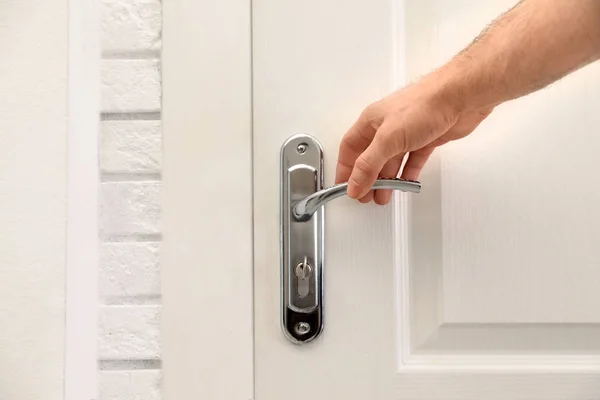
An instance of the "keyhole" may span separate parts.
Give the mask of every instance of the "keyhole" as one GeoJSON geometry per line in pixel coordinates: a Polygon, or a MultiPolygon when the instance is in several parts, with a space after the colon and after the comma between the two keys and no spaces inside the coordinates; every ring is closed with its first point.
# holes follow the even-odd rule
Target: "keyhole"
{"type": "Polygon", "coordinates": [[[309,287],[310,280],[313,270],[312,266],[308,263],[305,256],[304,261],[296,266],[295,270],[295,274],[297,278],[297,285],[298,283],[297,292],[299,297],[302,298],[306,297],[309,293],[310,285],[309,287]]]}

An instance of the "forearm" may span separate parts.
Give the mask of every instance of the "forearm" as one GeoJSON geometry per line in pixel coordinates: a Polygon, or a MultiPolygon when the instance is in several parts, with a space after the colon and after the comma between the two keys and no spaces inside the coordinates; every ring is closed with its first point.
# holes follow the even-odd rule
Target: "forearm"
{"type": "Polygon", "coordinates": [[[524,0],[497,20],[487,29],[465,50],[431,76],[435,83],[444,89],[439,92],[456,107],[458,111],[464,112],[496,105],[508,100],[517,98],[542,88],[570,73],[600,58],[600,0],[524,0]]]}

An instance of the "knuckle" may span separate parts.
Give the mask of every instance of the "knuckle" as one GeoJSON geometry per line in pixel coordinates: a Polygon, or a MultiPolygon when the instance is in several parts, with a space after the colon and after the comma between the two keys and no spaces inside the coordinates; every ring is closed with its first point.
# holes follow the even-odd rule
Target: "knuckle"
{"type": "Polygon", "coordinates": [[[361,156],[356,160],[355,165],[356,170],[368,175],[368,174],[372,174],[374,169],[372,163],[367,159],[363,156],[361,156]]]}
{"type": "Polygon", "coordinates": [[[379,125],[383,118],[384,113],[380,102],[376,102],[369,105],[365,108],[361,114],[360,118],[364,123],[372,125],[379,125]]]}
{"type": "Polygon", "coordinates": [[[358,146],[356,138],[352,137],[351,135],[347,134],[342,139],[340,143],[340,151],[344,151],[342,150],[347,149],[354,153],[358,152],[361,150],[359,144],[358,146]]]}
{"type": "Polygon", "coordinates": [[[392,151],[396,154],[403,153],[409,151],[408,141],[405,129],[404,130],[401,121],[393,121],[391,124],[392,128],[388,131],[382,133],[381,136],[382,143],[384,144],[384,148],[390,149],[392,151]]]}
{"type": "Polygon", "coordinates": [[[378,110],[377,103],[373,103],[369,105],[368,105],[363,111],[361,115],[365,120],[369,120],[373,118],[377,113],[378,110]]]}

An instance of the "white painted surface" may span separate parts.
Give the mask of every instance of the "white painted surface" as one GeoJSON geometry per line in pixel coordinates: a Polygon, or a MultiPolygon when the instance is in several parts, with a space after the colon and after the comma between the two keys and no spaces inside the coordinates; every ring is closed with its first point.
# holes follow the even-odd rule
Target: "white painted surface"
{"type": "Polygon", "coordinates": [[[64,400],[97,399],[97,355],[98,253],[98,189],[97,178],[99,173],[98,160],[100,93],[100,61],[97,56],[100,51],[100,40],[98,36],[100,7],[96,1],[70,1],[69,6],[69,60],[68,77],[69,81],[68,96],[69,117],[68,136],[68,198],[66,260],[66,317],[64,391],[64,400]]]}
{"type": "Polygon", "coordinates": [[[100,227],[103,237],[146,234],[157,234],[161,232],[160,223],[161,208],[160,203],[160,194],[161,186],[160,182],[110,182],[102,183],[100,191],[100,227]]]}
{"type": "Polygon", "coordinates": [[[283,1],[258,0],[253,2],[254,118],[254,213],[257,223],[254,227],[255,249],[255,395],[257,400],[302,399],[309,393],[315,393],[315,398],[372,399],[404,398],[392,391],[395,362],[394,311],[394,270],[393,216],[391,207],[362,206],[346,198],[337,199],[328,206],[326,214],[326,268],[324,276],[326,303],[324,332],[318,341],[306,347],[293,346],[284,336],[280,329],[279,218],[279,148],[288,137],[299,132],[311,133],[322,143],[325,154],[325,185],[333,184],[337,151],[341,137],[366,105],[393,90],[396,60],[394,52],[396,11],[390,1],[353,2],[283,1]],[[304,383],[302,390],[296,390],[298,375],[304,383]],[[335,31],[331,29],[331,20],[338,21],[335,31]]]}
{"type": "Polygon", "coordinates": [[[160,121],[118,120],[120,121],[102,121],[102,141],[100,147],[100,171],[105,174],[150,173],[159,174],[161,169],[162,151],[162,126],[160,121]]]}
{"type": "Polygon", "coordinates": [[[99,391],[100,399],[107,400],[158,400],[162,399],[161,384],[161,371],[154,371],[141,370],[137,371],[104,371],[100,373],[100,387],[99,391]]]}
{"type": "Polygon", "coordinates": [[[102,5],[102,50],[105,55],[119,55],[124,56],[142,51],[159,51],[161,47],[161,27],[162,23],[161,0],[103,0],[102,5]]]}
{"type": "Polygon", "coordinates": [[[99,356],[101,360],[160,360],[160,306],[132,306],[109,306],[101,307],[99,315],[99,356]]]}
{"type": "Polygon", "coordinates": [[[449,322],[481,322],[600,323],[599,295],[600,271],[597,250],[600,237],[600,212],[595,205],[600,203],[600,191],[596,177],[600,164],[595,154],[600,145],[599,137],[600,115],[597,111],[600,100],[600,63],[580,71],[543,92],[501,108],[481,127],[480,133],[461,145],[454,144],[441,152],[442,163],[439,171],[429,173],[441,174],[442,196],[435,200],[442,205],[442,243],[435,243],[443,250],[445,320],[449,322]],[[503,154],[507,162],[500,162],[497,154],[503,154]],[[461,160],[470,159],[468,168],[461,160]]]}
{"type": "Polygon", "coordinates": [[[164,2],[163,69],[164,188],[162,193],[164,242],[161,250],[163,306],[162,321],[165,399],[197,399],[248,400],[253,397],[252,288],[251,70],[250,3],[233,0],[206,1],[177,0],[164,2]]]}
{"type": "Polygon", "coordinates": [[[247,157],[245,121],[243,55],[248,53],[238,31],[249,18],[241,4],[204,5],[181,0],[167,5],[165,44],[165,155],[163,289],[165,304],[163,323],[166,397],[274,400],[315,398],[320,399],[587,399],[600,397],[600,367],[597,304],[600,299],[593,284],[598,278],[594,262],[594,210],[598,189],[593,187],[595,164],[592,149],[581,149],[571,132],[592,141],[597,118],[593,113],[600,100],[592,89],[600,74],[594,65],[539,94],[502,107],[473,137],[438,151],[421,178],[425,188],[419,196],[397,196],[393,205],[383,208],[340,199],[328,206],[326,233],[326,327],[318,341],[303,347],[291,345],[281,333],[279,281],[279,148],[292,133],[307,132],[317,136],[325,149],[325,184],[332,184],[339,140],[364,106],[433,68],[471,40],[487,22],[514,3],[507,0],[488,2],[426,0],[351,2],[253,0],[253,162],[247,157]],[[244,208],[251,201],[244,173],[253,168],[254,236],[247,235],[244,208]],[[247,301],[251,277],[245,268],[252,243],[254,250],[254,311],[247,301]],[[579,198],[557,190],[552,177],[578,182],[579,198]],[[254,366],[252,360],[248,317],[254,312],[254,366]],[[183,37],[202,37],[197,46],[188,47],[183,37]],[[226,9],[231,26],[218,19],[226,9]],[[180,304],[195,304],[192,310],[180,308],[180,304]],[[225,73],[227,80],[213,79],[225,73]]]}
{"type": "MultiPolygon", "coordinates": [[[[470,138],[442,148],[421,179],[430,181],[412,210],[410,265],[404,272],[412,279],[412,308],[416,315],[435,315],[435,322],[428,327],[416,316],[411,328],[413,350],[420,352],[419,344],[425,341],[423,351],[430,352],[440,343],[440,352],[447,353],[452,342],[451,351],[462,356],[481,352],[482,346],[492,353],[527,355],[520,364],[556,368],[585,365],[598,366],[597,345],[593,338],[599,323],[597,283],[599,279],[595,240],[600,219],[593,207],[600,195],[594,182],[597,165],[593,152],[599,143],[594,133],[600,121],[596,111],[600,98],[594,89],[600,82],[600,66],[595,63],[543,91],[500,107],[470,138]],[[532,331],[540,337],[534,344],[531,340],[532,331]],[[546,359],[539,360],[529,354],[546,355],[546,359]],[[473,341],[474,332],[478,332],[479,340],[473,341]],[[592,356],[588,361],[577,357],[592,356]]],[[[424,7],[413,7],[413,20],[429,20],[432,27],[418,37],[430,43],[425,52],[420,46],[421,63],[412,65],[412,72],[430,68],[442,57],[448,57],[477,32],[481,23],[508,6],[507,2],[497,1],[450,9],[439,2],[436,15],[424,16],[424,7]]],[[[493,363],[483,357],[479,362],[493,363]]]]}
{"type": "Polygon", "coordinates": [[[3,2],[0,17],[0,44],[4,56],[0,68],[0,131],[2,146],[0,153],[1,243],[0,248],[0,319],[3,323],[0,341],[0,397],[19,399],[97,399],[97,357],[101,357],[101,368],[120,369],[100,373],[100,398],[130,399],[141,396],[150,399],[160,398],[160,370],[130,371],[136,368],[160,368],[160,268],[157,260],[160,237],[160,200],[161,130],[160,119],[160,74],[158,56],[160,45],[160,1],[104,1],[102,24],[102,50],[100,46],[100,4],[89,1],[65,3],[3,2]],[[104,117],[118,115],[119,121],[104,120],[100,139],[101,88],[104,117]],[[99,218],[104,239],[120,241],[104,243],[98,253],[99,218]],[[96,311],[99,297],[106,305],[100,311],[100,322],[96,311]],[[99,55],[101,50],[105,57],[101,72],[99,55]],[[98,175],[109,183],[99,186],[98,175]],[[113,386],[111,377],[121,377],[113,386]],[[143,113],[143,122],[134,113],[143,113]],[[98,277],[98,262],[102,268],[98,277]]]}
{"type": "Polygon", "coordinates": [[[162,157],[161,91],[160,60],[162,17],[161,2],[156,0],[103,0],[102,5],[102,114],[99,161],[100,175],[99,193],[100,205],[98,211],[100,240],[99,299],[101,304],[98,321],[99,400],[162,400],[161,377],[161,334],[160,329],[161,299],[160,282],[161,278],[159,250],[161,246],[161,187],[162,157]]]}
{"type": "Polygon", "coordinates": [[[126,298],[145,298],[158,296],[160,292],[160,242],[110,242],[101,244],[100,251],[100,296],[108,301],[126,298]]]}
{"type": "Polygon", "coordinates": [[[0,327],[0,397],[7,399],[32,400],[44,399],[59,400],[64,398],[65,320],[65,265],[67,201],[67,128],[68,6],[66,1],[29,0],[25,1],[3,1],[0,5],[0,47],[2,54],[0,68],[0,327]]]}
{"type": "Polygon", "coordinates": [[[318,399],[586,399],[600,397],[600,360],[597,340],[599,291],[595,239],[600,221],[594,208],[600,192],[595,181],[598,115],[600,71],[595,65],[536,95],[502,107],[471,137],[439,151],[421,177],[424,189],[420,195],[399,195],[395,207],[364,206],[345,198],[327,205],[325,290],[326,308],[325,331],[317,341],[301,348],[287,342],[280,330],[279,265],[279,148],[288,136],[300,132],[311,133],[322,142],[325,154],[325,182],[332,185],[339,140],[363,108],[403,83],[402,70],[410,81],[424,74],[469,42],[488,22],[515,2],[506,0],[445,2],[441,0],[411,1],[332,2],[255,0],[253,4],[254,192],[255,400],[304,399],[308,396],[318,399]]]}
{"type": "Polygon", "coordinates": [[[102,112],[108,113],[113,112],[121,113],[126,112],[160,112],[161,85],[160,80],[160,62],[155,59],[104,59],[101,65],[102,103],[102,112]]]}
{"type": "MultiPolygon", "coordinates": [[[[594,155],[599,143],[596,134],[600,121],[597,111],[600,97],[595,89],[600,82],[600,65],[592,65],[543,91],[501,107],[468,139],[446,146],[438,152],[436,162],[426,170],[423,178],[435,184],[426,186],[419,201],[437,204],[438,213],[430,217],[432,222],[429,227],[415,233],[419,237],[414,242],[428,242],[428,252],[442,257],[438,261],[422,257],[410,267],[422,271],[426,264],[444,264],[436,273],[440,278],[439,296],[443,297],[443,321],[458,323],[510,323],[523,322],[554,323],[591,323],[600,321],[597,284],[600,280],[596,250],[600,216],[594,206],[600,199],[600,192],[594,182],[598,163],[594,155]]],[[[429,43],[428,47],[419,46],[422,68],[428,69],[442,57],[447,58],[477,33],[484,20],[500,12],[508,3],[499,1],[474,3],[451,9],[438,1],[438,13],[427,20],[436,30],[419,36],[429,43]]]]}

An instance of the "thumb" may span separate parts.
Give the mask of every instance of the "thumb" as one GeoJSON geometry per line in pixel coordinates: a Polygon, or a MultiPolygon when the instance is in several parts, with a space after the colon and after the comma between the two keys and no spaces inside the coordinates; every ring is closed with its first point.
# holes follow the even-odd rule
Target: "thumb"
{"type": "Polygon", "coordinates": [[[383,124],[371,143],[367,148],[357,159],[354,165],[351,175],[349,179],[347,192],[350,197],[357,199],[364,197],[371,189],[384,165],[390,159],[395,155],[394,146],[387,139],[390,135],[380,134],[384,127],[383,124]]]}

